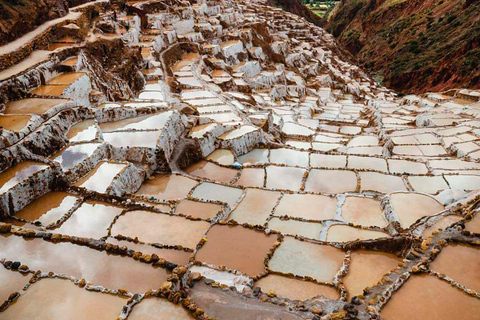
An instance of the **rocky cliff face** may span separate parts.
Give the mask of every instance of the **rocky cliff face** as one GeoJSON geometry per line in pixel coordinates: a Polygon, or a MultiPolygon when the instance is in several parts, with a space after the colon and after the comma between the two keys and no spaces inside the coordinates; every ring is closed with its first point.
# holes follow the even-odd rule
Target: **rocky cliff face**
{"type": "Polygon", "coordinates": [[[401,92],[411,92],[420,93],[428,91],[438,91],[459,87],[480,88],[480,1],[476,0],[439,0],[342,0],[329,17],[326,28],[356,57],[361,65],[383,77],[384,84],[401,92]]]}

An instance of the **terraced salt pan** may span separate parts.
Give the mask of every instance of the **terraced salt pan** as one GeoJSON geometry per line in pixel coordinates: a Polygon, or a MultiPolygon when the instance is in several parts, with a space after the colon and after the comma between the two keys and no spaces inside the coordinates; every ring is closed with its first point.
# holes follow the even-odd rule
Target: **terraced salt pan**
{"type": "Polygon", "coordinates": [[[27,206],[15,214],[16,217],[29,221],[40,221],[44,226],[57,221],[72,208],[79,199],[79,197],[63,192],[50,192],[45,195],[33,201],[27,206]]]}
{"type": "Polygon", "coordinates": [[[201,221],[193,221],[182,217],[163,214],[147,211],[129,211],[118,218],[112,228],[111,232],[112,236],[120,235],[132,238],[138,237],[140,241],[152,244],[156,243],[164,245],[181,245],[185,247],[193,249],[197,244],[208,229],[211,224],[201,221]],[[149,226],[155,226],[155,228],[149,228],[149,226]]]}
{"type": "Polygon", "coordinates": [[[342,216],[345,221],[353,223],[357,225],[385,227],[387,223],[383,217],[383,214],[380,201],[374,199],[358,197],[347,196],[341,208],[342,216]]]}
{"type": "Polygon", "coordinates": [[[350,192],[354,192],[357,187],[357,177],[353,171],[333,170],[328,170],[312,169],[309,174],[305,186],[305,190],[311,192],[339,193],[350,192]]]}
{"type": "Polygon", "coordinates": [[[290,237],[285,237],[281,245],[275,251],[273,256],[268,264],[269,269],[286,274],[291,273],[298,276],[309,276],[319,281],[324,282],[333,281],[334,276],[339,270],[342,264],[344,257],[344,252],[336,248],[326,245],[320,245],[303,241],[300,241],[290,237]]]}
{"type": "Polygon", "coordinates": [[[127,168],[127,165],[125,164],[106,162],[100,162],[91,172],[74,184],[81,187],[101,193],[105,193],[109,187],[112,183],[114,178],[123,170],[127,168]]]}
{"type": "Polygon", "coordinates": [[[323,225],[320,223],[313,223],[294,220],[283,220],[275,217],[271,219],[268,223],[269,229],[275,230],[281,232],[282,234],[286,234],[294,236],[298,235],[307,238],[319,240],[323,225]]]}
{"type": "Polygon", "coordinates": [[[167,277],[165,270],[158,268],[154,268],[150,265],[138,262],[128,257],[112,255],[83,246],[74,245],[69,243],[60,243],[56,244],[36,238],[27,241],[20,237],[11,235],[12,236],[0,236],[0,257],[13,261],[19,261],[27,266],[32,270],[38,270],[73,276],[79,279],[83,278],[97,285],[101,285],[110,289],[118,289],[122,288],[133,292],[142,293],[150,289],[158,288],[167,277]],[[72,257],[75,257],[75,263],[72,263],[72,257]]]}
{"type": "Polygon", "coordinates": [[[57,229],[53,232],[74,236],[88,238],[99,239],[108,235],[108,229],[116,216],[120,214],[123,210],[123,208],[103,203],[101,203],[90,201],[85,202],[57,229]]]}
{"type": "Polygon", "coordinates": [[[336,211],[337,201],[333,198],[321,195],[301,194],[285,194],[281,200],[275,211],[275,216],[285,216],[301,218],[308,220],[326,220],[333,219],[336,211]],[[308,207],[304,205],[308,203],[308,207]]]}
{"type": "Polygon", "coordinates": [[[441,229],[443,230],[458,222],[463,219],[461,217],[457,216],[450,215],[442,218],[436,222],[431,226],[426,228],[422,233],[422,237],[427,238],[431,236],[433,232],[434,232],[441,229]]]}
{"type": "Polygon", "coordinates": [[[390,196],[392,206],[394,211],[398,217],[401,225],[404,228],[408,228],[419,219],[423,217],[433,215],[439,213],[445,209],[442,204],[432,197],[426,195],[415,193],[395,193],[390,196]]]}
{"type": "Polygon", "coordinates": [[[144,254],[157,254],[157,256],[175,264],[184,265],[188,264],[191,254],[191,252],[180,250],[171,249],[163,248],[158,248],[148,244],[140,243],[136,243],[132,241],[123,240],[119,240],[110,237],[106,239],[106,242],[116,245],[121,246],[125,246],[129,249],[140,252],[144,254]]]}
{"type": "Polygon", "coordinates": [[[76,320],[99,319],[105,320],[117,317],[121,312],[123,305],[127,304],[127,299],[123,297],[89,291],[83,288],[80,288],[68,280],[54,279],[42,279],[33,285],[12,305],[2,314],[2,319],[8,320],[19,319],[55,319],[63,317],[67,314],[69,319],[76,320]]]}
{"type": "Polygon", "coordinates": [[[240,224],[245,223],[263,225],[276,205],[281,193],[275,192],[257,189],[247,189],[245,196],[235,210],[230,215],[228,219],[238,221],[240,224]]]}
{"type": "Polygon", "coordinates": [[[210,114],[200,115],[200,118],[207,118],[220,123],[226,124],[230,124],[235,125],[241,123],[241,118],[236,115],[235,113],[229,112],[224,112],[226,113],[214,114],[210,114]]]}
{"type": "Polygon", "coordinates": [[[91,141],[97,138],[99,134],[99,130],[98,130],[94,120],[85,120],[74,125],[70,128],[67,134],[67,139],[71,142],[91,141]]]}
{"type": "Polygon", "coordinates": [[[138,195],[142,195],[155,198],[159,200],[172,200],[182,198],[186,196],[190,191],[193,187],[197,185],[197,182],[191,179],[182,176],[176,175],[157,175],[150,179],[145,181],[140,189],[135,193],[138,195]]]}
{"type": "Polygon", "coordinates": [[[126,119],[113,122],[100,123],[100,127],[103,132],[109,132],[131,130],[159,130],[163,128],[173,112],[169,111],[160,114],[143,116],[139,117],[126,119]]]}
{"type": "Polygon", "coordinates": [[[27,115],[34,114],[42,114],[46,112],[56,106],[70,101],[66,99],[56,99],[34,98],[29,98],[20,100],[8,102],[6,105],[5,114],[27,115]]]}
{"type": "Polygon", "coordinates": [[[0,127],[1,127],[5,130],[13,131],[14,132],[18,132],[25,128],[32,117],[28,116],[6,115],[0,115],[0,127]]]}
{"type": "Polygon", "coordinates": [[[287,135],[302,136],[311,136],[315,134],[315,131],[300,125],[290,122],[288,122],[284,124],[282,128],[282,132],[287,135]]]}
{"type": "Polygon", "coordinates": [[[430,265],[431,270],[444,274],[458,282],[462,285],[470,289],[480,292],[480,248],[463,245],[458,245],[452,244],[443,248],[439,255],[430,265]]]}
{"type": "Polygon", "coordinates": [[[87,143],[83,144],[79,144],[70,146],[63,150],[57,153],[51,157],[52,159],[60,164],[63,170],[69,170],[82,162],[93,155],[100,147],[102,143],[87,143]]]}
{"type": "Polygon", "coordinates": [[[264,186],[264,182],[265,172],[263,168],[244,168],[242,171],[240,178],[235,182],[235,185],[243,186],[258,187],[262,187],[264,186]]]}
{"type": "Polygon", "coordinates": [[[228,291],[218,290],[199,281],[190,291],[189,297],[210,316],[216,319],[243,320],[249,320],[266,319],[274,317],[284,320],[300,320],[305,318],[287,310],[287,308],[268,303],[267,304],[254,299],[245,298],[228,291]]]}
{"type": "Polygon", "coordinates": [[[191,130],[190,136],[193,138],[199,138],[203,137],[203,135],[209,132],[212,132],[214,128],[215,128],[219,125],[218,124],[212,123],[206,123],[208,124],[204,124],[196,126],[191,130]]]}
{"type": "Polygon", "coordinates": [[[270,150],[270,162],[272,163],[289,165],[294,166],[308,167],[309,163],[309,153],[300,151],[282,148],[283,149],[274,149],[270,150]]]}
{"type": "Polygon", "coordinates": [[[264,260],[278,238],[274,235],[267,235],[261,231],[257,231],[237,226],[234,227],[230,226],[214,225],[207,233],[207,241],[204,245],[196,254],[195,259],[211,265],[219,266],[223,265],[233,270],[235,269],[252,277],[264,273],[265,269],[264,260]]]}
{"type": "Polygon", "coordinates": [[[302,180],[306,170],[299,168],[290,167],[268,166],[266,169],[267,178],[266,183],[266,187],[270,189],[277,189],[284,190],[299,191],[302,184],[302,180]]]}
{"type": "Polygon", "coordinates": [[[0,268],[0,280],[2,284],[0,287],[0,305],[8,299],[10,295],[16,292],[21,292],[24,286],[29,283],[32,276],[31,274],[26,274],[18,272],[11,271],[7,269],[2,265],[0,268]]]}
{"type": "Polygon", "coordinates": [[[210,160],[226,166],[234,164],[235,160],[234,155],[230,150],[226,149],[217,149],[207,157],[207,160],[210,160]]]}
{"type": "Polygon", "coordinates": [[[334,300],[339,299],[339,294],[335,289],[335,288],[296,278],[273,274],[268,275],[255,282],[255,286],[260,287],[263,293],[267,293],[269,292],[274,293],[278,296],[293,300],[299,300],[301,301],[310,299],[315,297],[322,296],[334,300]]]}
{"type": "Polygon", "coordinates": [[[198,177],[205,178],[213,180],[220,182],[227,183],[231,181],[236,176],[238,171],[234,169],[222,167],[210,162],[202,160],[202,161],[196,163],[192,165],[185,169],[185,172],[198,177]]]}
{"type": "Polygon", "coordinates": [[[391,254],[364,250],[358,250],[351,254],[349,270],[343,281],[348,291],[350,297],[361,295],[363,294],[363,289],[369,286],[372,287],[387,273],[396,268],[401,261],[401,259],[391,254]]]}
{"type": "Polygon", "coordinates": [[[4,193],[8,191],[15,186],[39,172],[49,167],[42,163],[30,161],[24,161],[4,171],[0,175],[0,194],[4,193]]]}
{"type": "Polygon", "coordinates": [[[134,131],[130,132],[113,132],[103,133],[103,140],[110,144],[116,148],[129,148],[133,147],[146,148],[156,149],[161,135],[159,131],[134,131]]]}
{"type": "Polygon", "coordinates": [[[334,225],[329,228],[327,236],[327,241],[332,242],[346,242],[358,240],[367,240],[381,238],[385,237],[389,237],[389,235],[385,233],[377,231],[356,228],[344,225],[334,225]]]}
{"type": "Polygon", "coordinates": [[[238,157],[238,161],[243,164],[245,165],[260,164],[264,164],[269,162],[268,158],[269,150],[267,149],[255,149],[243,155],[238,157]]]}
{"type": "Polygon", "coordinates": [[[361,186],[361,191],[375,191],[381,193],[389,193],[397,191],[408,191],[401,177],[373,172],[360,172],[361,186]]]}
{"type": "Polygon", "coordinates": [[[133,309],[128,318],[131,320],[155,320],[159,319],[160,314],[164,320],[189,320],[194,319],[187,310],[182,307],[181,304],[176,305],[176,304],[166,301],[168,300],[157,298],[146,298],[139,303],[135,305],[133,309]]]}
{"type": "Polygon", "coordinates": [[[239,128],[226,133],[219,137],[219,139],[225,140],[229,140],[238,138],[244,135],[254,131],[258,130],[258,128],[253,126],[249,126],[247,125],[239,128]]]}
{"type": "Polygon", "coordinates": [[[347,156],[342,155],[338,155],[320,154],[311,153],[310,156],[310,166],[312,167],[331,168],[345,168],[347,163],[347,156]]]}
{"type": "Polygon", "coordinates": [[[180,201],[177,206],[175,212],[177,214],[181,214],[187,216],[191,216],[203,219],[213,219],[222,211],[223,205],[205,202],[194,201],[185,199],[180,201]]]}
{"type": "Polygon", "coordinates": [[[200,199],[210,200],[223,202],[228,204],[232,210],[233,208],[242,195],[243,191],[238,188],[234,188],[216,184],[203,182],[196,188],[192,194],[193,197],[200,199]]]}
{"type": "Polygon", "coordinates": [[[427,320],[449,320],[453,319],[464,320],[471,319],[473,314],[477,314],[480,307],[480,300],[470,296],[458,289],[432,275],[420,275],[413,276],[404,284],[400,290],[393,294],[391,299],[382,310],[380,314],[383,319],[388,320],[407,320],[420,318],[427,320]]]}

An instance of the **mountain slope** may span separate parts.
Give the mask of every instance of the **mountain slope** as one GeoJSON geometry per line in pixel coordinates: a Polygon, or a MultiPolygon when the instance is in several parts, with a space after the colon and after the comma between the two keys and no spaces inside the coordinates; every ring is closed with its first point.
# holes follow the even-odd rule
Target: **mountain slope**
{"type": "Polygon", "coordinates": [[[401,92],[411,92],[420,93],[428,91],[439,91],[457,87],[480,88],[480,0],[342,0],[329,17],[325,28],[330,32],[358,59],[359,63],[374,73],[383,76],[385,85],[401,92]]]}
{"type": "Polygon", "coordinates": [[[301,0],[267,0],[267,3],[271,6],[275,6],[283,8],[284,10],[305,18],[308,21],[317,25],[322,25],[322,19],[306,7],[301,0]]]}

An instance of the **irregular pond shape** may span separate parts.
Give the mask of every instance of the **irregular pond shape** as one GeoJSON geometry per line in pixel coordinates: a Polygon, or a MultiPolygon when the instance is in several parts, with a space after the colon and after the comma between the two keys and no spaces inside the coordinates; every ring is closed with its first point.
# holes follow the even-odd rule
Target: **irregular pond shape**
{"type": "Polygon", "coordinates": [[[109,132],[131,130],[159,130],[163,128],[168,120],[172,114],[172,111],[162,113],[153,115],[149,115],[132,118],[111,122],[102,123],[99,125],[103,133],[104,132],[109,132]]]}
{"type": "Polygon", "coordinates": [[[449,187],[445,180],[442,176],[409,176],[408,181],[415,191],[423,193],[435,194],[439,191],[449,189],[449,187]]]}
{"type": "Polygon", "coordinates": [[[48,168],[48,166],[42,163],[30,161],[24,161],[0,173],[0,194],[5,193],[18,184],[27,179],[38,172],[48,168]]]}
{"type": "Polygon", "coordinates": [[[237,221],[241,224],[246,223],[262,225],[266,222],[276,204],[280,194],[279,192],[275,192],[257,189],[246,189],[246,195],[232,213],[230,214],[229,219],[237,221]]]}
{"type": "Polygon", "coordinates": [[[108,229],[116,216],[120,214],[123,210],[123,208],[111,205],[106,203],[102,203],[91,201],[87,201],[82,204],[59,228],[54,230],[54,232],[72,236],[99,239],[108,235],[108,229]]]}
{"type": "Polygon", "coordinates": [[[64,99],[58,99],[36,98],[30,98],[14,101],[8,102],[5,109],[4,113],[7,114],[28,115],[31,114],[42,114],[46,112],[57,105],[65,103],[70,100],[64,99]]]}
{"type": "Polygon", "coordinates": [[[254,164],[263,164],[268,163],[268,158],[269,150],[267,149],[255,149],[243,155],[238,157],[238,161],[243,164],[245,165],[254,164]]]}
{"type": "Polygon", "coordinates": [[[302,185],[302,181],[305,171],[304,169],[291,167],[268,166],[266,169],[267,177],[266,183],[266,187],[270,189],[276,189],[298,191],[302,185]]]}
{"type": "Polygon", "coordinates": [[[479,248],[462,245],[452,245],[454,244],[444,247],[439,255],[430,265],[430,269],[448,276],[468,288],[480,292],[480,250],[479,248]]]}
{"type": "Polygon", "coordinates": [[[138,237],[140,241],[153,244],[156,243],[164,245],[181,245],[188,248],[194,249],[202,237],[209,228],[210,224],[203,221],[193,221],[182,217],[140,210],[138,211],[131,211],[127,212],[118,218],[112,228],[111,232],[112,236],[120,235],[132,238],[138,237]],[[149,226],[155,226],[153,229],[149,226]]]}
{"type": "Polygon", "coordinates": [[[136,131],[134,132],[115,132],[103,133],[103,139],[114,147],[117,148],[130,148],[135,147],[156,149],[161,133],[158,131],[136,131]]]}
{"type": "Polygon", "coordinates": [[[388,193],[398,191],[407,191],[406,187],[401,177],[389,175],[373,172],[360,172],[361,186],[361,191],[374,191],[382,193],[388,193]]]}
{"type": "Polygon", "coordinates": [[[114,238],[109,237],[106,242],[117,245],[121,246],[125,246],[129,249],[140,252],[144,254],[157,254],[157,256],[166,260],[173,263],[180,265],[187,265],[192,254],[193,253],[181,250],[170,249],[164,248],[158,248],[148,244],[140,243],[136,243],[131,241],[123,240],[118,240],[114,238]]]}
{"type": "Polygon", "coordinates": [[[238,171],[234,169],[222,167],[210,162],[202,160],[192,165],[185,169],[185,172],[189,173],[189,174],[203,178],[209,179],[220,182],[227,183],[231,181],[237,175],[238,171]]]}
{"type": "Polygon", "coordinates": [[[340,296],[337,290],[333,287],[292,277],[283,276],[274,274],[268,275],[255,282],[255,286],[261,288],[263,293],[274,292],[277,296],[293,300],[299,300],[301,301],[310,299],[315,297],[322,296],[334,300],[338,299],[340,296]]]}
{"type": "Polygon", "coordinates": [[[172,200],[182,198],[186,196],[194,186],[198,185],[196,181],[179,175],[157,175],[150,179],[145,181],[141,187],[136,193],[138,195],[144,195],[149,197],[153,197],[159,200],[172,200]]]}
{"type": "Polygon", "coordinates": [[[285,216],[301,218],[309,220],[326,220],[333,219],[335,215],[337,203],[336,199],[331,197],[321,195],[301,194],[285,194],[280,201],[280,202],[275,211],[275,216],[285,216]],[[308,206],[304,205],[308,203],[308,206]]]}
{"type": "Polygon", "coordinates": [[[52,156],[51,159],[52,159],[60,164],[63,170],[69,170],[73,168],[77,165],[85,160],[89,157],[93,155],[97,149],[101,146],[101,143],[86,143],[84,144],[79,144],[70,146],[52,156]]]}
{"type": "Polygon", "coordinates": [[[202,202],[185,199],[179,202],[174,213],[178,214],[182,214],[187,216],[191,215],[193,217],[197,217],[203,219],[213,219],[223,210],[223,206],[219,204],[210,203],[206,202],[202,202]]]}
{"type": "Polygon", "coordinates": [[[393,295],[391,299],[380,312],[381,317],[385,320],[409,320],[413,319],[436,320],[471,320],[473,315],[479,314],[480,306],[480,300],[469,295],[432,275],[420,275],[413,276],[393,295]]]}
{"type": "Polygon", "coordinates": [[[80,197],[63,192],[50,192],[45,195],[35,200],[14,215],[17,217],[29,221],[39,221],[44,225],[56,222],[73,207],[80,197]]]}
{"type": "Polygon", "coordinates": [[[166,280],[167,275],[165,269],[155,268],[150,265],[136,261],[128,257],[109,254],[86,247],[67,243],[51,243],[38,238],[27,240],[13,235],[8,237],[0,236],[0,258],[13,261],[19,261],[27,266],[32,270],[40,270],[44,272],[51,272],[69,275],[79,279],[83,278],[97,285],[101,285],[111,289],[118,289],[123,288],[132,292],[141,293],[157,288],[166,280]]]}
{"type": "Polygon", "coordinates": [[[309,153],[300,151],[282,148],[283,149],[274,149],[270,150],[270,162],[272,163],[289,165],[294,166],[308,167],[309,163],[309,153]]]}
{"type": "Polygon", "coordinates": [[[344,278],[343,281],[348,291],[350,297],[361,295],[363,294],[363,289],[369,286],[373,286],[387,273],[396,268],[401,261],[401,259],[392,254],[380,252],[363,250],[353,251],[351,255],[351,260],[348,273],[344,278]]]}
{"type": "Polygon", "coordinates": [[[356,175],[353,171],[335,170],[324,170],[314,169],[310,171],[310,172],[305,185],[305,190],[309,192],[341,193],[348,192],[354,192],[357,187],[357,179],[356,175]]]}
{"type": "Polygon", "coordinates": [[[408,228],[415,222],[422,217],[436,214],[444,210],[443,205],[434,198],[426,195],[415,193],[395,193],[390,196],[392,207],[399,219],[400,223],[403,228],[408,228]]]}
{"type": "Polygon", "coordinates": [[[100,319],[104,320],[116,318],[121,312],[123,307],[127,302],[127,298],[96,292],[88,291],[75,285],[70,280],[56,279],[42,279],[33,285],[12,305],[2,314],[2,319],[8,320],[19,319],[33,319],[52,320],[64,318],[68,314],[68,319],[75,320],[81,320],[100,319]]]}
{"type": "Polygon", "coordinates": [[[67,139],[71,142],[90,141],[96,139],[99,132],[94,120],[85,120],[74,125],[70,128],[67,134],[67,139]]]}
{"type": "Polygon", "coordinates": [[[0,265],[0,284],[1,282],[0,291],[0,305],[8,299],[10,295],[16,292],[21,293],[24,286],[30,282],[28,281],[32,278],[32,274],[26,274],[15,271],[11,271],[7,269],[2,265],[0,265]]]}
{"type": "Polygon", "coordinates": [[[0,115],[0,127],[1,127],[6,130],[9,130],[14,132],[18,132],[22,130],[22,129],[26,127],[31,118],[31,116],[9,115],[0,115]]]}
{"type": "Polygon", "coordinates": [[[382,233],[384,232],[363,229],[351,227],[346,225],[334,225],[329,228],[327,236],[327,241],[332,242],[346,242],[358,240],[365,240],[381,238],[390,236],[386,233],[382,233]]]}
{"type": "Polygon", "coordinates": [[[225,149],[217,149],[207,157],[207,160],[218,162],[218,163],[226,166],[231,165],[235,162],[234,155],[231,150],[225,149]]]}
{"type": "Polygon", "coordinates": [[[306,318],[289,311],[286,307],[282,307],[274,304],[261,302],[256,299],[249,299],[229,291],[224,291],[218,288],[211,287],[200,281],[189,291],[189,297],[203,310],[211,317],[221,320],[270,320],[274,319],[291,320],[301,320],[306,318]]]}
{"type": "Polygon", "coordinates": [[[233,270],[235,269],[252,277],[261,274],[265,272],[265,266],[264,261],[277,239],[277,235],[268,235],[262,232],[245,228],[240,226],[214,225],[207,233],[207,241],[201,249],[196,254],[195,259],[211,265],[219,266],[223,265],[233,270]]]}
{"type": "Polygon", "coordinates": [[[454,224],[462,220],[462,217],[451,215],[450,215],[440,219],[440,220],[436,222],[431,226],[427,228],[423,231],[421,236],[425,238],[426,238],[432,235],[432,233],[440,229],[445,229],[453,224],[454,224]]]}
{"type": "Polygon", "coordinates": [[[275,217],[271,219],[268,223],[269,229],[275,230],[280,232],[284,234],[296,235],[312,239],[319,239],[320,233],[322,229],[322,223],[314,223],[306,222],[295,220],[283,220],[275,217]]]}
{"type": "Polygon", "coordinates": [[[265,174],[265,170],[262,168],[243,168],[241,174],[240,178],[233,184],[237,185],[251,187],[262,187],[264,186],[265,174]]]}
{"type": "Polygon", "coordinates": [[[92,170],[84,177],[79,180],[75,185],[81,187],[101,193],[105,193],[112,183],[117,174],[118,174],[128,166],[126,164],[118,163],[112,163],[104,161],[101,162],[92,170]]]}
{"type": "Polygon", "coordinates": [[[243,193],[242,189],[229,187],[212,183],[208,183],[204,182],[199,185],[193,192],[192,196],[198,199],[203,199],[207,200],[220,201],[226,203],[230,206],[230,210],[234,208],[237,201],[239,200],[243,193]]]}
{"type": "Polygon", "coordinates": [[[342,212],[342,217],[347,221],[359,225],[368,226],[372,226],[385,227],[387,223],[383,217],[383,214],[380,201],[374,199],[368,198],[347,196],[341,208],[342,212]]]}
{"type": "Polygon", "coordinates": [[[165,299],[157,298],[146,298],[139,303],[135,305],[128,317],[129,320],[156,320],[160,319],[165,320],[190,320],[195,319],[187,310],[183,308],[181,304],[177,305],[165,299]]]}
{"type": "Polygon", "coordinates": [[[328,245],[321,245],[299,240],[289,237],[285,237],[281,245],[275,251],[273,256],[269,261],[268,266],[271,270],[287,274],[291,273],[298,276],[310,276],[318,281],[325,282],[333,281],[334,276],[339,270],[341,266],[345,255],[343,251],[328,245]]]}

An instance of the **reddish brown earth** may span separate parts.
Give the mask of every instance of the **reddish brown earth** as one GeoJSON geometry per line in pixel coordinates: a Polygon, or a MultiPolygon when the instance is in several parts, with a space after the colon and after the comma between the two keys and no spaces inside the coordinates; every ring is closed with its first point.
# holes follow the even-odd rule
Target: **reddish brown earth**
{"type": "Polygon", "coordinates": [[[357,58],[360,65],[383,78],[383,84],[404,93],[408,92],[421,93],[429,91],[440,91],[452,88],[464,87],[474,89],[480,87],[480,1],[474,0],[342,0],[329,17],[325,27],[357,58]]]}
{"type": "Polygon", "coordinates": [[[0,45],[3,45],[14,40],[31,31],[40,25],[48,21],[65,16],[68,12],[68,8],[83,4],[92,0],[2,0],[0,3],[0,45]]]}

